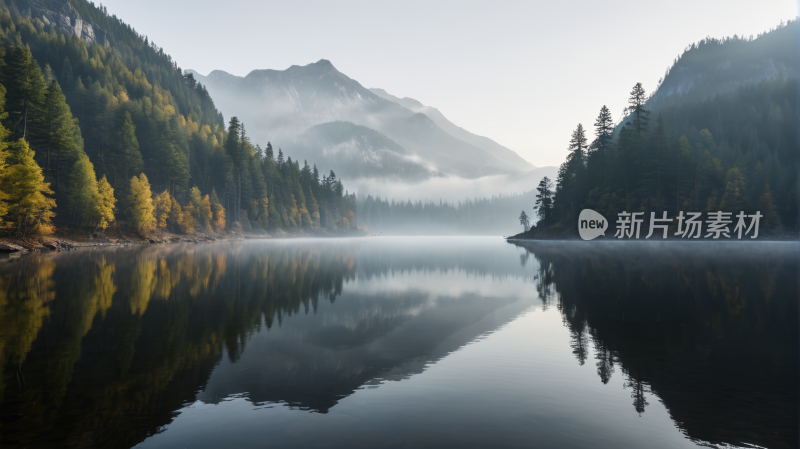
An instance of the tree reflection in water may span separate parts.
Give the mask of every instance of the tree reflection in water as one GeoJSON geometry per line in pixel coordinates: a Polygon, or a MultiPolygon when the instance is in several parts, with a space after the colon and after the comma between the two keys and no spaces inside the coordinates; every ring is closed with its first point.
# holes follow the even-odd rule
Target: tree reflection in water
{"type": "Polygon", "coordinates": [[[722,244],[645,243],[628,245],[617,242],[541,242],[518,244],[537,259],[536,283],[540,298],[545,306],[557,297],[558,309],[571,334],[571,348],[581,366],[588,358],[587,334],[592,337],[598,376],[606,384],[618,365],[624,374],[624,388],[631,392],[634,408],[641,416],[649,405],[646,394],[653,393],[665,404],[676,424],[693,440],[715,444],[751,444],[770,447],[797,447],[798,414],[798,362],[800,334],[798,327],[798,256],[796,243],[722,244]]]}
{"type": "Polygon", "coordinates": [[[252,381],[253,402],[281,401],[324,414],[342,398],[380,377],[406,377],[423,371],[425,365],[513,319],[514,313],[497,311],[519,300],[464,294],[455,301],[439,301],[433,313],[415,315],[428,299],[422,290],[376,301],[367,294],[352,294],[347,305],[340,302],[323,317],[327,325],[315,327],[290,317],[316,313],[322,301],[334,304],[348,281],[367,282],[413,271],[446,273],[457,270],[469,278],[523,277],[545,309],[555,306],[569,332],[572,355],[608,385],[617,372],[637,414],[645,414],[653,395],[663,402],[677,426],[690,438],[703,444],[750,444],[771,447],[795,447],[798,427],[798,247],[778,244],[713,246],[673,244],[620,245],[612,243],[561,242],[526,245],[521,255],[508,258],[439,246],[361,250],[354,244],[310,244],[153,246],[26,257],[0,265],[0,447],[130,447],[159,431],[174,419],[172,412],[200,398],[213,403],[229,393],[209,379],[223,357],[237,362],[255,334],[282,326],[288,336],[274,339],[252,381]],[[497,315],[481,327],[473,324],[497,315]],[[378,357],[370,345],[381,349],[378,357]]]}

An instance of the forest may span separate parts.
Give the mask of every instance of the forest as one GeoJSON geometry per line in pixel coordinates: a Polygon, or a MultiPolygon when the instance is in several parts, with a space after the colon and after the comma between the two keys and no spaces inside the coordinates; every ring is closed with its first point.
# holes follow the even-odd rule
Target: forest
{"type": "MultiPolygon", "coordinates": [[[[539,221],[524,236],[545,238],[577,235],[577,218],[583,208],[597,211],[613,224],[621,212],[643,212],[648,219],[653,213],[675,217],[682,212],[722,212],[760,214],[761,233],[770,236],[796,235],[798,227],[798,176],[800,161],[796,124],[797,88],[795,79],[779,77],[742,85],[727,92],[706,95],[692,91],[673,101],[660,100],[651,102],[640,82],[635,85],[630,94],[624,120],[616,126],[612,120],[612,113],[606,106],[602,107],[594,124],[594,139],[590,141],[587,129],[580,123],[572,133],[568,145],[569,153],[555,180],[544,179],[537,188],[534,212],[539,221]]],[[[733,39],[707,40],[693,46],[676,62],[676,66],[710,47],[738,47],[769,37],[770,33],[755,40],[733,39]]],[[[773,32],[786,32],[797,25],[791,22],[773,32]]]]}
{"type": "Polygon", "coordinates": [[[358,197],[359,224],[374,233],[410,235],[408,234],[433,235],[500,235],[508,232],[509,224],[513,223],[520,208],[527,208],[534,204],[535,198],[534,191],[517,194],[497,195],[486,198],[470,198],[455,202],[439,200],[440,202],[416,200],[396,201],[368,195],[358,197]]]}
{"type": "Polygon", "coordinates": [[[270,143],[265,149],[250,143],[244,124],[234,116],[226,125],[205,88],[184,72],[164,50],[100,6],[81,0],[70,2],[83,19],[105,30],[110,46],[87,42],[19,11],[13,2],[0,2],[0,93],[2,110],[0,136],[0,231],[20,237],[54,232],[55,228],[101,230],[112,226],[144,234],[159,229],[178,233],[244,231],[322,233],[354,231],[355,195],[347,193],[333,171],[321,175],[317,168],[284,156],[280,147],[276,155],[270,143]]]}

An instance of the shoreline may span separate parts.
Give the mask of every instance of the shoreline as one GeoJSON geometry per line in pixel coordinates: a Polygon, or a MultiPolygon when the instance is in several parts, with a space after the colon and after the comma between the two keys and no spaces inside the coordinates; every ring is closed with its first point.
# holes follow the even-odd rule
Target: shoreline
{"type": "MultiPolygon", "coordinates": [[[[90,248],[101,248],[124,247],[136,245],[148,245],[194,243],[205,243],[221,241],[240,241],[260,239],[285,239],[303,237],[309,237],[332,238],[341,236],[324,233],[314,233],[292,234],[279,230],[276,234],[260,233],[243,233],[221,234],[196,232],[190,235],[172,233],[163,231],[155,232],[145,237],[132,233],[126,233],[116,230],[116,237],[110,237],[103,233],[90,234],[86,238],[76,233],[58,232],[50,235],[40,236],[34,236],[22,241],[12,237],[0,237],[0,259],[4,254],[6,259],[19,257],[25,254],[40,253],[55,253],[90,248]]],[[[362,234],[352,233],[340,237],[364,236],[362,234]]]]}

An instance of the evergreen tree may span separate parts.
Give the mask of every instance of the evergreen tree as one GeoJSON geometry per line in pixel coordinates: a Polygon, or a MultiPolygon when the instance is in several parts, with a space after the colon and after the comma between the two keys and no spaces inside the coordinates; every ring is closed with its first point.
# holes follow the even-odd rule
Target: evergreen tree
{"type": "Polygon", "coordinates": [[[645,91],[641,83],[636,83],[631,92],[628,101],[628,105],[627,112],[633,116],[633,127],[639,135],[646,130],[648,126],[650,111],[644,109],[644,106],[647,99],[645,91]]]}
{"type": "MultiPolygon", "coordinates": [[[[41,142],[45,149],[45,177],[49,179],[51,175],[51,152],[56,152],[56,159],[60,161],[61,152],[71,153],[75,147],[73,118],[68,105],[59,85],[56,81],[52,81],[48,87],[45,95],[41,142]]],[[[59,171],[59,165],[55,163],[56,177],[59,171]]]]}
{"type": "Polygon", "coordinates": [[[112,170],[115,187],[119,188],[118,182],[129,179],[132,173],[141,172],[144,164],[139,148],[139,143],[135,133],[135,127],[130,113],[126,111],[121,114],[117,122],[115,134],[116,142],[113,148],[109,163],[110,170],[112,170]]]}
{"type": "Polygon", "coordinates": [[[94,168],[87,155],[81,152],[70,170],[68,180],[64,204],[64,209],[71,218],[72,223],[80,225],[84,224],[86,220],[92,218],[95,211],[96,198],[99,196],[94,168]]]}
{"type": "Polygon", "coordinates": [[[761,224],[760,223],[761,229],[774,232],[781,229],[781,220],[774,203],[771,191],[769,185],[765,185],[763,193],[759,199],[758,210],[762,215],[761,224]]]}
{"type": "Polygon", "coordinates": [[[530,219],[524,210],[520,213],[519,219],[520,223],[523,227],[524,228],[524,232],[528,232],[530,225],[530,219]]]}
{"type": "Polygon", "coordinates": [[[718,210],[728,212],[733,212],[735,213],[744,210],[744,195],[743,195],[745,188],[744,178],[738,168],[734,167],[729,170],[726,176],[726,189],[718,208],[718,210]]]}
{"type": "Polygon", "coordinates": [[[17,138],[28,139],[31,130],[35,136],[37,123],[40,119],[47,87],[40,68],[27,46],[17,46],[11,48],[6,56],[2,76],[3,85],[7,88],[6,106],[8,127],[17,138]]]}
{"type": "Polygon", "coordinates": [[[584,196],[582,181],[584,177],[585,167],[585,151],[587,140],[582,124],[578,124],[571,136],[568,148],[569,152],[567,159],[561,166],[559,170],[559,175],[556,184],[556,190],[554,203],[560,206],[561,219],[566,219],[574,215],[582,203],[584,196]]]}
{"type": "Polygon", "coordinates": [[[536,188],[537,192],[535,205],[534,207],[537,211],[537,215],[543,223],[548,223],[552,218],[553,200],[554,194],[552,190],[553,186],[552,181],[545,175],[536,188]]]}
{"type": "Polygon", "coordinates": [[[611,144],[614,128],[613,119],[609,109],[604,105],[602,107],[594,125],[596,138],[593,146],[597,149],[605,149],[611,144]]]}

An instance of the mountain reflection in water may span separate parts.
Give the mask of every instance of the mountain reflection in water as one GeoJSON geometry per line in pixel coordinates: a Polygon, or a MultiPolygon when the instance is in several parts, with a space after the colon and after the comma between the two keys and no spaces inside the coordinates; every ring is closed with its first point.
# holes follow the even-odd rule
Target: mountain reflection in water
{"type": "Polygon", "coordinates": [[[541,445],[547,447],[612,447],[646,429],[653,446],[668,447],[676,442],[733,446],[798,447],[798,245],[793,243],[725,244],[622,244],[595,242],[540,243],[517,246],[490,238],[382,239],[268,241],[106,249],[25,257],[0,264],[0,447],[168,447],[204,432],[199,413],[215,406],[216,437],[195,438],[191,446],[260,445],[268,437],[276,447],[305,442],[326,446],[388,442],[400,446],[487,446],[541,445]],[[572,425],[605,418],[616,428],[572,432],[572,425]],[[253,405],[227,417],[222,411],[244,400],[253,405]],[[540,321],[535,335],[525,328],[533,315],[540,321]],[[369,402],[373,390],[394,399],[369,402]],[[271,417],[250,426],[247,420],[260,413],[271,417]],[[287,428],[307,428],[305,441],[287,428]],[[369,426],[380,428],[380,436],[364,429],[369,426]],[[547,376],[572,382],[563,386],[547,376]]]}

